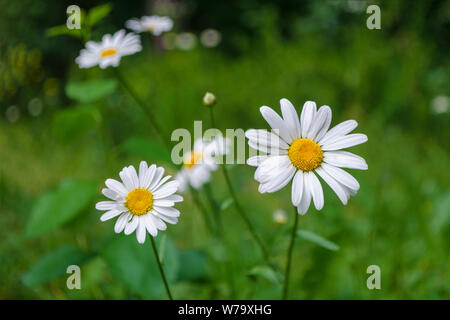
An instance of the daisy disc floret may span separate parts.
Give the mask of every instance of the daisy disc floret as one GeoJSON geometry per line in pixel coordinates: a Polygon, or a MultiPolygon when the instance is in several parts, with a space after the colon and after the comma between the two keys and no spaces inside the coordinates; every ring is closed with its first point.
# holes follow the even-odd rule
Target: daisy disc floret
{"type": "Polygon", "coordinates": [[[146,162],[142,161],[139,167],[139,174],[133,166],[125,167],[119,174],[121,181],[113,179],[107,179],[105,183],[107,187],[101,191],[110,201],[101,201],[96,204],[96,209],[106,211],[100,218],[101,221],[106,221],[118,217],[114,229],[116,233],[123,232],[128,235],[136,231],[137,241],[144,244],[147,231],[151,236],[156,236],[159,230],[164,230],[167,228],[166,223],[177,224],[180,212],[174,208],[175,203],[183,200],[182,196],[176,194],[178,188],[179,182],[175,181],[168,181],[172,176],[164,176],[164,168],[154,165],[148,166],[146,162]]]}
{"type": "Polygon", "coordinates": [[[135,18],[131,19],[126,22],[126,27],[132,30],[137,33],[146,32],[151,32],[153,35],[158,36],[165,32],[170,31],[173,26],[173,22],[171,18],[164,16],[160,16],[155,15],[151,16],[144,16],[139,19],[135,18]]]}
{"type": "Polygon", "coordinates": [[[75,60],[80,68],[89,68],[97,65],[103,69],[110,66],[117,67],[119,64],[122,57],[124,56],[133,54],[142,50],[141,42],[139,36],[133,33],[127,33],[123,29],[118,31],[113,35],[108,34],[104,35],[101,42],[88,41],[86,44],[86,48],[81,50],[79,55],[75,60]]]}
{"type": "Polygon", "coordinates": [[[357,180],[342,168],[366,170],[368,167],[364,159],[352,153],[342,150],[368,141],[366,135],[357,133],[349,134],[357,127],[357,122],[353,120],[347,120],[330,129],[332,113],[328,106],[322,106],[317,110],[315,102],[307,101],[304,105],[299,119],[296,109],[287,99],[280,99],[282,118],[272,109],[266,106],[260,107],[261,114],[271,127],[273,131],[249,129],[246,133],[249,146],[263,153],[248,159],[247,164],[257,167],[254,177],[260,184],[258,189],[260,193],[271,193],[279,190],[292,181],[291,199],[299,214],[306,214],[312,200],[317,210],[322,210],[324,203],[323,189],[317,175],[321,177],[335,192],[345,206],[351,195],[355,195],[360,186],[357,180]]]}

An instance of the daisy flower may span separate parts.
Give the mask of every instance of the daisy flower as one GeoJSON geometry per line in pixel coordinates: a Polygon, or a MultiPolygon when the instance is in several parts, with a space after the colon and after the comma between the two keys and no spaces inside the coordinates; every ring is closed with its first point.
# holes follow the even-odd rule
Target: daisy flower
{"type": "Polygon", "coordinates": [[[149,167],[145,161],[141,161],[139,168],[139,175],[133,166],[124,167],[119,174],[122,182],[112,179],[108,179],[104,182],[107,187],[102,190],[103,195],[110,199],[110,201],[101,201],[96,204],[96,209],[106,211],[100,218],[101,222],[114,218],[118,216],[114,229],[117,234],[123,232],[128,235],[136,231],[137,241],[144,244],[147,230],[151,236],[155,237],[159,230],[166,230],[166,223],[177,224],[180,213],[177,209],[173,208],[174,204],[183,200],[182,196],[175,194],[178,188],[179,183],[175,181],[166,182],[172,177],[168,176],[163,177],[165,171],[163,167],[158,167],[154,164],[149,167]]]}
{"type": "Polygon", "coordinates": [[[79,55],[75,60],[80,68],[89,68],[98,65],[103,69],[109,66],[117,67],[122,56],[130,55],[142,50],[141,42],[139,36],[133,33],[126,34],[126,31],[122,29],[118,31],[113,35],[108,34],[104,35],[101,42],[88,41],[86,44],[86,48],[81,50],[79,55]]]}
{"type": "Polygon", "coordinates": [[[315,102],[308,101],[304,104],[300,119],[293,105],[286,99],[280,99],[282,118],[272,109],[266,106],[260,108],[261,114],[274,131],[250,129],[246,133],[250,147],[266,154],[248,158],[247,164],[257,167],[254,177],[260,184],[258,189],[260,193],[271,193],[279,190],[292,181],[292,188],[291,199],[299,214],[306,214],[312,200],[317,210],[322,210],[324,203],[323,189],[317,175],[325,181],[337,195],[344,205],[348,202],[349,197],[356,194],[360,186],[356,179],[342,168],[366,170],[368,167],[364,159],[352,153],[340,150],[366,142],[368,136],[358,133],[348,134],[358,126],[356,120],[348,120],[341,123],[329,130],[332,114],[331,109],[327,106],[322,106],[317,110],[315,102]]]}
{"type": "Polygon", "coordinates": [[[173,26],[173,21],[169,17],[165,17],[159,16],[153,15],[155,16],[144,16],[139,19],[135,18],[131,19],[126,22],[126,27],[132,30],[137,33],[139,33],[147,31],[152,33],[153,35],[158,36],[164,32],[170,31],[173,26]]]}
{"type": "Polygon", "coordinates": [[[197,139],[194,143],[193,149],[184,155],[183,167],[177,175],[175,179],[180,183],[179,188],[180,192],[184,192],[189,185],[196,189],[198,189],[210,180],[211,176],[211,172],[218,169],[216,157],[227,154],[228,144],[229,144],[228,139],[222,137],[222,136],[218,136],[211,141],[207,141],[202,138],[197,139]]]}

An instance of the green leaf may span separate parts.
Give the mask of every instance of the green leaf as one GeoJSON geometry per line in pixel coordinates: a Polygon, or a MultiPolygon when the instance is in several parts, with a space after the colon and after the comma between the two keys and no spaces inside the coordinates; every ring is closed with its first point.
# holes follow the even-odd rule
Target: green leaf
{"type": "Polygon", "coordinates": [[[81,29],[70,29],[65,25],[59,25],[47,29],[44,34],[48,37],[51,37],[61,35],[66,35],[81,39],[83,36],[81,29]]]}
{"type": "MultiPolygon", "coordinates": [[[[137,242],[135,234],[127,236],[123,235],[116,238],[105,250],[103,254],[113,277],[135,293],[147,298],[160,298],[165,297],[164,287],[154,255],[151,246],[149,238],[144,245],[137,242]]],[[[163,267],[168,282],[173,282],[177,277],[179,269],[179,257],[177,249],[171,239],[167,237],[164,248],[164,258],[163,267]]],[[[160,246],[160,237],[156,238],[158,249],[160,246]]],[[[163,253],[158,252],[159,256],[163,253]]]]}
{"type": "Polygon", "coordinates": [[[121,148],[122,152],[128,154],[132,154],[140,157],[148,161],[162,161],[168,164],[173,164],[170,153],[165,146],[155,141],[148,138],[132,137],[122,143],[121,148]]]}
{"type": "Polygon", "coordinates": [[[87,134],[100,120],[101,115],[95,107],[75,107],[56,112],[53,117],[52,124],[52,133],[62,142],[68,142],[76,140],[87,134]]]}
{"type": "Polygon", "coordinates": [[[67,84],[65,89],[67,96],[73,99],[83,103],[89,103],[95,101],[104,97],[110,94],[116,90],[117,86],[117,81],[114,79],[94,79],[96,80],[82,81],[71,81],[67,84]]]}
{"type": "Polygon", "coordinates": [[[275,271],[270,267],[266,265],[260,265],[252,268],[248,274],[250,277],[255,278],[259,277],[263,278],[276,285],[282,285],[283,280],[284,276],[280,273],[275,271]]]}
{"type": "Polygon", "coordinates": [[[300,238],[307,240],[316,244],[322,247],[330,250],[335,251],[339,250],[339,246],[336,244],[313,232],[308,230],[297,230],[297,236],[300,238]]]}
{"type": "Polygon", "coordinates": [[[229,207],[234,203],[234,200],[231,198],[227,198],[226,200],[222,202],[220,206],[220,210],[223,211],[227,209],[229,207]]]}
{"type": "Polygon", "coordinates": [[[29,287],[35,287],[66,274],[67,267],[71,265],[79,265],[91,257],[91,255],[81,251],[80,249],[72,245],[68,246],[62,246],[54,251],[48,253],[44,256],[26,273],[21,278],[24,284],[29,287]]]}
{"type": "Polygon", "coordinates": [[[108,16],[113,6],[109,3],[106,4],[94,7],[90,9],[87,15],[87,23],[90,28],[99,22],[107,16],[108,16]]]}
{"type": "Polygon", "coordinates": [[[86,209],[93,199],[97,192],[96,182],[79,180],[65,180],[55,189],[45,193],[36,200],[31,211],[31,215],[26,228],[26,236],[37,236],[53,230],[74,218],[86,209]]]}
{"type": "Polygon", "coordinates": [[[179,272],[177,281],[197,281],[206,279],[208,277],[207,268],[207,260],[206,256],[202,251],[194,250],[184,250],[179,252],[180,264],[182,267],[179,272]]]}

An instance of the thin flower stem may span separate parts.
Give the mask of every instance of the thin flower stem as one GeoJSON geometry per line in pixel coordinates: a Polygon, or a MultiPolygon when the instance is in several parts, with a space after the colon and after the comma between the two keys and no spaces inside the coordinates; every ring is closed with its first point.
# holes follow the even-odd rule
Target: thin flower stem
{"type": "Polygon", "coordinates": [[[210,184],[206,183],[204,187],[205,194],[212,209],[218,234],[222,237],[223,235],[223,225],[221,216],[220,212],[220,208],[213,195],[210,184]]]}
{"type": "Polygon", "coordinates": [[[286,300],[288,296],[288,292],[289,280],[291,264],[292,256],[293,249],[295,241],[298,222],[298,218],[299,214],[297,213],[297,209],[298,208],[294,207],[294,213],[295,217],[294,224],[292,231],[290,243],[288,251],[286,268],[283,295],[283,300],[286,300]]]}
{"type": "Polygon", "coordinates": [[[171,148],[169,141],[164,137],[168,137],[158,124],[155,117],[150,109],[146,105],[144,102],[131,87],[126,81],[122,75],[118,68],[114,68],[115,74],[118,80],[122,86],[135,101],[140,110],[145,114],[159,138],[165,145],[170,152],[171,148]]]}
{"type": "Polygon", "coordinates": [[[173,300],[172,294],[171,294],[167,280],[161,264],[156,246],[153,236],[150,236],[152,246],[156,261],[157,261],[158,266],[160,274],[162,279],[168,296],[170,300],[173,300]]]}
{"type": "MultiPolygon", "coordinates": [[[[264,261],[269,265],[273,267],[270,261],[268,253],[262,240],[257,233],[253,226],[253,225],[241,206],[234,191],[231,181],[229,177],[227,169],[224,164],[220,165],[222,170],[227,186],[229,192],[232,198],[237,211],[245,223],[255,241],[258,245],[262,253],[264,261]]],[[[214,129],[215,127],[215,120],[213,111],[213,107],[210,107],[210,114],[211,124],[214,129]]]]}
{"type": "Polygon", "coordinates": [[[188,186],[192,197],[197,207],[203,216],[204,222],[206,226],[206,227],[211,234],[215,234],[214,233],[212,229],[212,224],[209,218],[207,210],[203,204],[200,198],[198,191],[193,188],[190,186],[188,186]]]}

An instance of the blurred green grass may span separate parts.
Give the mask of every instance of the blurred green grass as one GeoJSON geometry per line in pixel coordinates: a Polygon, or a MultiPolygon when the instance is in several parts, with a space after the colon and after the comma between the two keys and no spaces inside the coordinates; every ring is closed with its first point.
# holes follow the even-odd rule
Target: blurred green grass
{"type": "MultiPolygon", "coordinates": [[[[345,208],[325,184],[325,207],[321,213],[312,208],[300,221],[299,228],[315,232],[339,245],[340,251],[330,251],[301,239],[297,239],[292,266],[291,299],[417,299],[450,298],[449,265],[450,228],[449,113],[433,114],[429,106],[441,84],[433,85],[434,74],[441,69],[448,76],[449,63],[438,66],[432,61],[439,49],[409,30],[392,36],[357,26],[348,27],[340,40],[332,43],[319,32],[310,32],[288,42],[281,40],[269,24],[260,43],[243,55],[234,57],[215,51],[198,48],[187,52],[175,51],[160,53],[145,46],[143,53],[122,59],[120,70],[142,98],[151,106],[161,126],[168,131],[178,128],[193,129],[193,120],[204,120],[204,125],[209,127],[209,115],[200,100],[206,91],[214,92],[218,101],[215,111],[219,128],[268,128],[258,111],[260,106],[267,105],[279,111],[279,98],[289,98],[299,111],[306,99],[329,105],[333,111],[332,126],[346,119],[356,119],[359,125],[356,131],[367,134],[370,141],[351,150],[367,160],[369,171],[349,170],[362,185],[358,193],[345,208]],[[368,290],[366,268],[373,264],[381,266],[381,290],[368,290]]],[[[122,145],[130,138],[141,137],[153,140],[151,130],[129,96],[117,88],[105,98],[84,106],[73,100],[42,116],[12,124],[3,122],[0,128],[0,194],[1,200],[0,231],[0,298],[83,299],[165,298],[160,292],[143,294],[117,280],[104,255],[96,255],[115,240],[112,222],[101,223],[93,201],[79,216],[51,232],[35,237],[28,237],[25,232],[33,207],[40,195],[56,187],[67,177],[97,182],[96,201],[102,198],[100,191],[105,178],[115,177],[123,166],[146,160],[122,145]],[[94,256],[82,266],[82,291],[66,290],[64,275],[37,286],[26,286],[21,278],[46,254],[71,243],[94,256]],[[55,123],[58,113],[81,107],[92,109],[95,116],[72,121],[92,121],[79,132],[62,139],[67,122],[55,123]]],[[[279,298],[282,288],[263,278],[249,276],[250,270],[261,263],[258,250],[232,205],[222,212],[227,248],[223,248],[208,232],[190,197],[185,195],[186,200],[179,207],[182,214],[179,223],[165,231],[180,250],[199,250],[207,256],[205,277],[201,279],[178,281],[172,285],[175,298],[199,299],[206,298],[279,298]],[[229,288],[229,273],[234,280],[234,291],[229,288]]],[[[290,187],[273,194],[259,195],[251,166],[239,165],[231,170],[230,175],[244,207],[254,222],[257,230],[269,246],[273,260],[283,267],[293,218],[290,202],[290,187]],[[272,221],[272,212],[279,208],[286,210],[290,216],[286,225],[278,225],[272,221]]],[[[68,82],[113,78],[112,70],[79,70],[73,65],[68,82]]],[[[222,176],[219,170],[213,176],[211,187],[217,201],[224,202],[229,196],[222,176]]],[[[157,159],[172,175],[177,169],[157,159]]]]}

